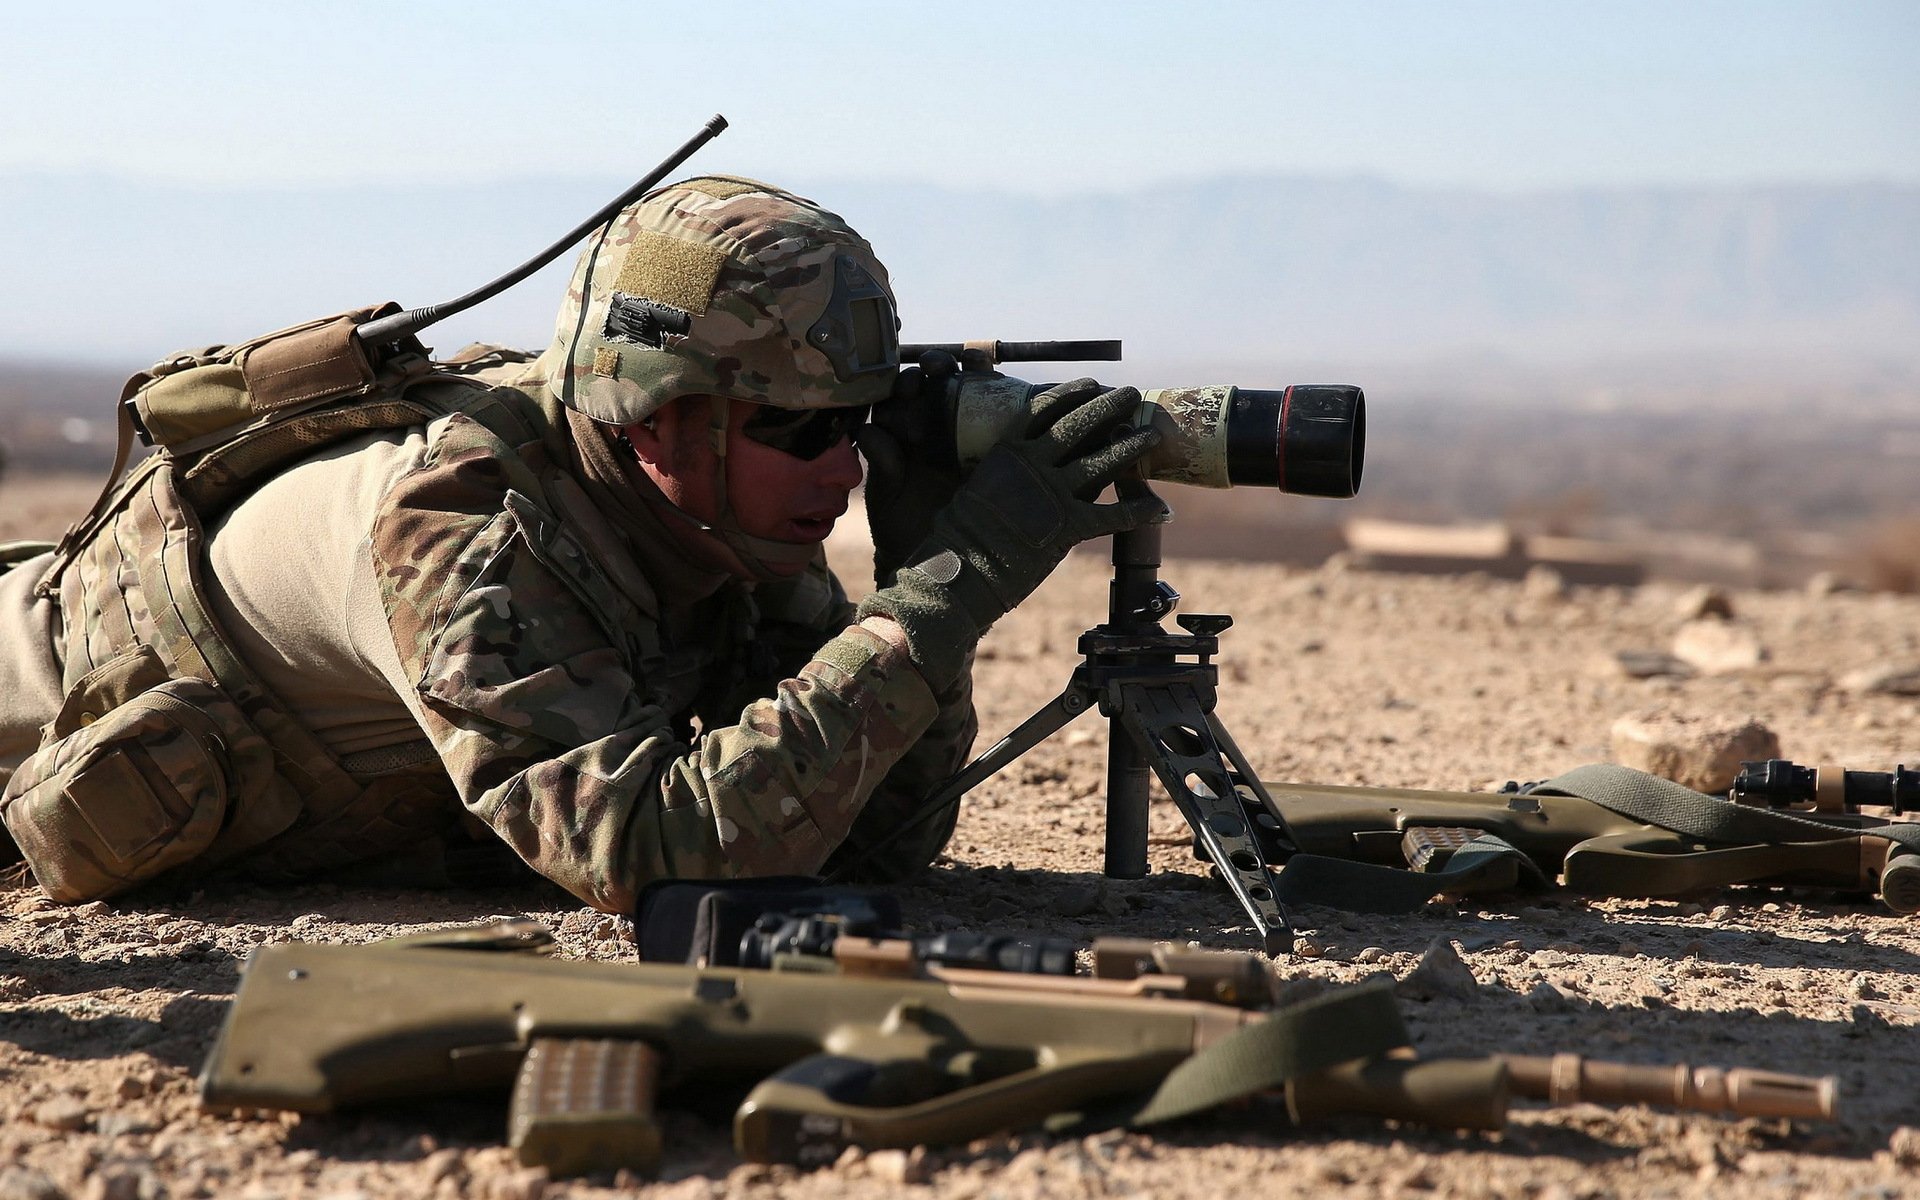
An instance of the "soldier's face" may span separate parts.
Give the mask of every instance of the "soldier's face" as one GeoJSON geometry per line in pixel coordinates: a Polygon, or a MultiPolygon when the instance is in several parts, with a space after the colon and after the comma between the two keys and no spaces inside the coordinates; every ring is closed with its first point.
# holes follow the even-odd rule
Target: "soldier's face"
{"type": "MultiPolygon", "coordinates": [[[[754,440],[742,431],[759,406],[734,400],[727,405],[725,496],[735,526],[745,534],[785,542],[816,543],[824,540],[847,508],[849,494],[862,480],[862,464],[848,436],[812,459],[804,459],[754,440]]],[[[630,426],[626,431],[643,468],[673,503],[699,520],[714,522],[722,513],[719,461],[709,441],[710,402],[706,396],[683,397],[658,412],[652,427],[630,426]]]]}

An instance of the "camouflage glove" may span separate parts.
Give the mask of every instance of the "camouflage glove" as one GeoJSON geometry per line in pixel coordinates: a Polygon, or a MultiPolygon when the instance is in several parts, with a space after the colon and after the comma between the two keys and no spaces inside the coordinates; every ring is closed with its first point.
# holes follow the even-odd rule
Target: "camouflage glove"
{"type": "Polygon", "coordinates": [[[1159,441],[1158,433],[1144,429],[1113,437],[1133,416],[1141,397],[1132,387],[1108,390],[1085,378],[1036,395],[1025,434],[1002,442],[988,454],[933,522],[932,529],[891,583],[873,593],[860,606],[858,616],[886,615],[903,627],[914,660],[937,691],[958,676],[969,650],[991,623],[1028,596],[1078,542],[1163,518],[1167,509],[1152,495],[1098,505],[1093,498],[1159,441]]]}
{"type": "Polygon", "coordinates": [[[874,548],[874,578],[877,587],[887,586],[931,530],[935,516],[948,505],[966,477],[952,459],[952,447],[943,445],[939,425],[944,411],[934,395],[922,396],[922,372],[914,367],[900,376],[891,398],[875,406],[871,420],[859,429],[855,440],[868,466],[864,489],[866,514],[874,548]]]}

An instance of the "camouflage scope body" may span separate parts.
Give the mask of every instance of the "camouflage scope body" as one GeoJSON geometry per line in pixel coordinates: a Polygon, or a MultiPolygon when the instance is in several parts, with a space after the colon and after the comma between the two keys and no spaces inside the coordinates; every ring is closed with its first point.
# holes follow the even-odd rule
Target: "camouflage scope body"
{"type": "MultiPolygon", "coordinates": [[[[1364,467],[1365,399],[1361,388],[1344,385],[1296,385],[1277,390],[1256,390],[1220,385],[1145,390],[1133,425],[1160,430],[1162,442],[1142,460],[1142,476],[1155,481],[1215,488],[1268,487],[1294,494],[1348,499],[1357,494],[1364,467]]],[[[951,415],[955,450],[963,466],[977,462],[995,443],[1017,432],[1029,414],[1029,397],[1048,386],[991,373],[971,372],[949,376],[942,399],[951,415]]]]}

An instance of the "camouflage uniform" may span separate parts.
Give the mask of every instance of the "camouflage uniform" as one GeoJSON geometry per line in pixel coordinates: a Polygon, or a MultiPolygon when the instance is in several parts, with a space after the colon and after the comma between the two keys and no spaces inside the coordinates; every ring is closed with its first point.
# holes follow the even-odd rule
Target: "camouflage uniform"
{"type": "MultiPolygon", "coordinates": [[[[139,649],[175,675],[243,680],[223,690],[273,750],[275,786],[254,789],[253,833],[228,843],[225,869],[292,877],[416,853],[480,821],[530,866],[601,910],[626,911],[650,879],[817,871],[837,849],[877,838],[967,754],[975,732],[968,673],[930,683],[898,642],[859,622],[820,553],[797,578],[756,582],[690,565],[649,480],[617,452],[610,421],[632,420],[633,383],[667,362],[647,340],[582,354],[566,335],[584,308],[608,303],[614,284],[682,285],[677,307],[700,311],[702,285],[715,301],[711,315],[762,337],[772,298],[763,285],[728,278],[739,258],[694,251],[662,277],[589,280],[597,245],[584,254],[554,346],[523,370],[498,370],[488,383],[436,382],[444,418],[344,441],[266,481],[206,533],[202,606],[173,593],[193,574],[198,525],[176,508],[165,470],[137,476],[111,517],[57,576],[57,609],[28,590],[51,560],[31,559],[0,579],[0,783],[40,738],[84,729],[73,699],[139,649]],[[231,651],[225,671],[201,669],[231,651]]],[[[678,356],[673,388],[802,407],[871,402],[886,390],[756,370],[750,354],[707,361],[678,356]]],[[[819,249],[803,229],[775,227],[747,248],[792,273],[847,265],[850,243],[819,249]]],[[[772,189],[722,180],[682,206],[730,237],[772,189]]],[[[951,818],[930,822],[889,855],[895,868],[928,862],[950,834],[951,818]]],[[[789,327],[826,329],[833,314],[771,311],[789,327]]],[[[628,211],[602,241],[650,237],[628,211]]],[[[733,546],[750,565],[759,545],[733,546]]],[[[219,858],[179,866],[197,874],[219,858]]]]}

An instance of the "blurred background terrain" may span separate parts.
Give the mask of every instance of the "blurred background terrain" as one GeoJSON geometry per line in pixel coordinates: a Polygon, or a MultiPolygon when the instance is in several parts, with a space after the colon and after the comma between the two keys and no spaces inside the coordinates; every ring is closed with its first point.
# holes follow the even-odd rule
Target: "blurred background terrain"
{"type": "MultiPolygon", "coordinates": [[[[729,1],[650,29],[647,85],[579,94],[578,40],[592,10],[561,3],[549,19],[428,4],[402,10],[356,1],[326,7],[210,5],[174,21],[124,3],[27,20],[4,92],[11,125],[0,145],[0,453],[0,534],[57,532],[64,478],[96,474],[111,458],[111,403],[126,375],[158,357],[385,298],[416,306],[462,293],[528,256],[613,194],[718,107],[734,126],[690,167],[767,178],[824,200],[869,237],[892,270],[907,339],[1121,337],[1124,363],[1014,367],[1035,381],[1082,372],[1136,384],[1343,382],[1365,386],[1371,411],[1365,488],[1352,503],[1175,489],[1175,553],[1312,563],[1345,550],[1382,562],[1509,574],[1552,560],[1574,577],[1664,576],[1768,587],[1819,579],[1901,590],[1920,588],[1920,186],[1920,12],[1900,3],[1541,6],[1482,0],[1445,11],[1386,1],[1336,13],[1296,4],[1221,3],[1185,19],[1137,5],[985,6],[993,52],[950,58],[942,22],[847,0],[783,35],[777,58],[703,75],[713,39],[760,27],[758,5],[729,1]],[[174,65],[217,56],[227,68],[188,87],[174,65]],[[518,48],[511,75],[492,68],[506,45],[518,48]]],[[[540,347],[572,256],[513,291],[432,331],[442,351],[476,340],[540,347]]]]}

